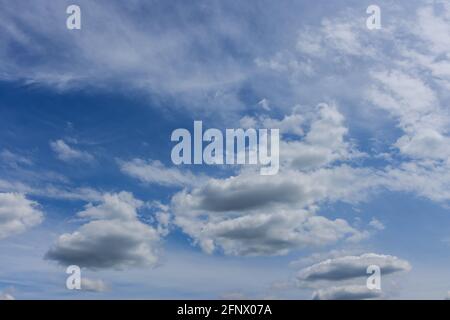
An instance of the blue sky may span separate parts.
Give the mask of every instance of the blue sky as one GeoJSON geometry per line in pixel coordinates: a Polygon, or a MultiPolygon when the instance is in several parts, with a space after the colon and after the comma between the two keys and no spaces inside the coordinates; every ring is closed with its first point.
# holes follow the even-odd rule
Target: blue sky
{"type": "Polygon", "coordinates": [[[182,1],[77,1],[82,13],[82,30],[66,29],[68,1],[0,1],[0,137],[0,298],[32,299],[173,298],[217,298],[330,299],[342,297],[388,299],[408,298],[445,299],[450,291],[450,222],[448,206],[450,198],[449,98],[450,78],[450,7],[447,1],[293,1],[198,1],[188,4],[182,1]],[[202,120],[204,128],[280,128],[280,171],[275,176],[261,176],[255,166],[173,165],[171,133],[179,127],[192,131],[194,120],[202,120]],[[83,290],[73,291],[65,288],[67,264],[82,266],[83,290]],[[367,292],[365,267],[371,264],[381,265],[382,291],[367,292]],[[368,31],[366,9],[371,3],[380,6],[382,28],[368,31]]]}

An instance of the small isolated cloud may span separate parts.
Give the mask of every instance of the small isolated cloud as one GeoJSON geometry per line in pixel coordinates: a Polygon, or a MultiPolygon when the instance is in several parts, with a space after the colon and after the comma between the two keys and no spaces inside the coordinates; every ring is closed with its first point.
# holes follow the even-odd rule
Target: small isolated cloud
{"type": "Polygon", "coordinates": [[[383,295],[380,290],[369,290],[366,286],[360,285],[345,285],[347,286],[332,287],[318,290],[313,293],[313,300],[351,300],[374,299],[381,298],[383,295]]]}
{"type": "Polygon", "coordinates": [[[103,292],[108,291],[109,287],[108,286],[103,280],[99,279],[92,279],[84,277],[82,277],[81,282],[81,289],[85,291],[96,292],[103,292]]]}
{"type": "Polygon", "coordinates": [[[359,256],[347,256],[326,260],[303,269],[297,274],[297,279],[302,283],[308,283],[318,281],[340,281],[353,279],[367,276],[367,267],[371,265],[375,265],[379,266],[383,275],[389,274],[402,271],[408,271],[412,268],[408,261],[400,259],[394,256],[371,253],[367,253],[359,256]]]}
{"type": "Polygon", "coordinates": [[[16,193],[0,193],[0,239],[2,239],[12,235],[21,233],[28,229],[41,223],[43,219],[43,213],[38,208],[38,203],[27,199],[24,194],[16,193]]]}
{"type": "Polygon", "coordinates": [[[171,168],[164,166],[164,164],[157,160],[151,160],[147,161],[140,159],[134,159],[131,161],[123,161],[119,162],[120,167],[122,172],[141,181],[141,182],[166,186],[176,186],[180,187],[193,185],[200,179],[189,171],[183,171],[175,167],[171,168]]]}
{"type": "Polygon", "coordinates": [[[132,194],[127,192],[122,192],[115,194],[105,194],[102,201],[96,205],[91,204],[87,205],[84,210],[78,213],[78,217],[90,219],[91,221],[81,226],[77,231],[61,235],[54,246],[47,252],[46,258],[56,261],[64,265],[76,265],[93,269],[104,268],[122,269],[126,267],[151,266],[155,265],[158,260],[157,250],[160,237],[163,232],[162,228],[157,229],[140,221],[138,217],[138,210],[143,206],[143,202],[134,198],[132,194]]]}
{"type": "Polygon", "coordinates": [[[385,225],[382,222],[375,218],[372,218],[372,219],[369,223],[370,226],[377,230],[381,230],[380,231],[385,229],[385,225]]]}
{"type": "Polygon", "coordinates": [[[67,162],[78,161],[89,162],[93,162],[94,158],[91,154],[85,151],[82,151],[75,149],[67,144],[65,141],[60,139],[55,141],[50,142],[50,146],[60,160],[67,162]]]}

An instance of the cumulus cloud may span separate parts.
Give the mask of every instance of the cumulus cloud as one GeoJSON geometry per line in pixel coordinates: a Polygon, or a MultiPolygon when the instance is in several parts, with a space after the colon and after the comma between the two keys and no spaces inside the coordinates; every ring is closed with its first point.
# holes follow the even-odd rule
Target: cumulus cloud
{"type": "Polygon", "coordinates": [[[216,222],[213,220],[198,227],[181,218],[177,221],[187,233],[195,238],[206,252],[213,252],[215,245],[220,246],[227,254],[242,255],[263,255],[286,254],[290,249],[311,246],[317,246],[334,243],[342,239],[360,236],[359,232],[342,219],[331,220],[320,216],[310,216],[305,212],[300,211],[296,213],[292,212],[264,213],[216,222]]]}
{"type": "Polygon", "coordinates": [[[122,172],[141,181],[142,182],[152,184],[157,184],[165,186],[175,186],[180,187],[198,184],[201,178],[194,175],[189,170],[183,171],[175,167],[169,168],[157,160],[151,160],[147,161],[140,159],[134,159],[130,161],[120,161],[119,163],[122,172]]]}
{"type": "Polygon", "coordinates": [[[335,168],[323,169],[308,173],[293,171],[275,176],[267,177],[256,174],[243,174],[226,179],[212,179],[203,186],[190,191],[185,190],[176,194],[172,199],[171,207],[175,215],[175,223],[198,242],[205,251],[212,252],[217,245],[230,254],[283,254],[292,249],[307,246],[317,246],[334,243],[341,240],[354,241],[361,240],[367,237],[367,233],[356,229],[343,219],[332,220],[325,217],[316,215],[316,204],[325,201],[341,201],[356,202],[364,198],[367,191],[377,179],[365,179],[372,173],[343,166],[335,168]]]}
{"type": "Polygon", "coordinates": [[[370,253],[366,253],[359,256],[345,256],[326,260],[303,269],[297,274],[297,278],[301,283],[305,283],[317,281],[340,281],[358,278],[367,276],[367,267],[371,265],[375,265],[379,266],[383,275],[389,274],[402,271],[408,271],[412,268],[409,262],[398,258],[394,256],[370,253]]]}
{"type": "Polygon", "coordinates": [[[199,186],[185,189],[172,196],[171,208],[174,213],[174,222],[207,252],[212,252],[216,249],[222,249],[226,254],[243,255],[259,255],[284,254],[293,249],[305,247],[332,244],[342,241],[361,241],[370,235],[367,231],[359,230],[343,219],[332,219],[316,214],[321,203],[339,201],[354,203],[364,200],[383,183],[383,178],[372,169],[352,167],[349,163],[359,152],[346,139],[347,129],[344,124],[344,118],[335,105],[321,104],[317,109],[317,114],[303,124],[310,129],[304,134],[301,125],[295,140],[282,141],[284,151],[281,155],[282,166],[279,174],[272,176],[262,176],[251,170],[242,170],[235,176],[223,179],[211,178],[199,186]],[[314,152],[318,157],[307,158],[314,152]]]}
{"type": "Polygon", "coordinates": [[[132,220],[136,218],[137,214],[136,210],[142,206],[143,202],[139,200],[134,198],[133,194],[126,192],[120,192],[122,193],[110,194],[104,194],[103,198],[101,203],[95,205],[91,203],[85,206],[85,209],[77,214],[79,217],[100,220],[112,219],[123,220],[132,220]]]}
{"type": "Polygon", "coordinates": [[[317,108],[317,115],[310,125],[310,129],[303,140],[300,141],[296,140],[283,142],[280,147],[281,153],[281,162],[286,162],[289,166],[303,170],[315,169],[332,163],[338,160],[347,160],[352,157],[357,156],[359,153],[354,150],[349,142],[345,140],[348,130],[344,124],[344,118],[335,105],[320,104],[317,108]]]}
{"type": "Polygon", "coordinates": [[[49,142],[52,149],[56,154],[59,159],[66,162],[77,161],[91,162],[95,159],[90,153],[83,151],[77,150],[70,146],[63,140],[60,139],[55,141],[49,142]]]}
{"type": "MultiPolygon", "coordinates": [[[[171,202],[171,208],[175,215],[174,222],[208,253],[220,248],[227,254],[243,255],[284,254],[295,248],[331,244],[341,241],[358,241],[368,237],[368,232],[358,230],[343,219],[331,219],[316,214],[317,206],[323,202],[343,201],[353,203],[363,200],[371,189],[377,188],[380,182],[375,173],[371,170],[354,168],[348,165],[328,166],[332,161],[314,162],[314,169],[299,171],[297,165],[292,166],[292,158],[301,157],[302,152],[285,155],[286,159],[280,173],[274,176],[262,176],[250,170],[244,170],[235,176],[224,179],[210,179],[201,186],[184,190],[174,195],[171,202]]],[[[350,152],[349,144],[343,139],[347,129],[343,126],[343,117],[334,106],[323,105],[319,109],[319,116],[311,121],[310,130],[306,135],[305,142],[299,142],[313,148],[330,150],[328,154],[341,153],[343,161],[350,152]]]]}
{"type": "Polygon", "coordinates": [[[0,239],[13,235],[21,233],[28,229],[41,223],[43,219],[43,214],[40,210],[37,202],[29,200],[23,194],[17,193],[0,193],[0,239]]]}
{"type": "Polygon", "coordinates": [[[132,266],[153,265],[157,262],[156,251],[154,247],[159,237],[155,230],[138,221],[123,221],[113,220],[109,221],[101,220],[91,222],[83,226],[77,231],[71,234],[65,234],[60,236],[55,245],[47,254],[47,258],[57,261],[65,265],[77,265],[92,268],[122,268],[132,266]]]}
{"type": "Polygon", "coordinates": [[[92,220],[81,226],[77,231],[60,235],[55,244],[46,254],[46,258],[56,261],[64,265],[76,265],[93,269],[106,268],[122,269],[128,267],[143,266],[147,265],[152,266],[158,262],[158,245],[161,235],[160,231],[152,226],[141,222],[138,216],[138,211],[143,205],[142,201],[136,199],[129,192],[121,192],[117,194],[105,194],[103,200],[97,204],[88,204],[83,211],[79,212],[77,216],[92,220]]]}
{"type": "Polygon", "coordinates": [[[320,289],[314,292],[312,299],[315,300],[353,300],[374,299],[378,299],[383,297],[382,291],[378,290],[369,290],[366,286],[358,285],[348,285],[346,286],[335,286],[328,288],[324,289],[320,289]]]}
{"type": "Polygon", "coordinates": [[[352,250],[334,250],[326,254],[332,258],[317,262],[317,259],[323,258],[325,254],[315,254],[308,258],[293,262],[292,266],[304,266],[297,274],[294,282],[300,288],[307,288],[314,289],[313,295],[313,299],[324,300],[345,300],[374,299],[387,298],[395,292],[394,286],[395,286],[394,278],[411,270],[411,266],[409,262],[394,256],[371,253],[365,253],[357,255],[346,255],[352,250]],[[374,265],[380,267],[381,284],[381,288],[377,289],[367,287],[366,281],[371,274],[367,272],[368,267],[374,265]],[[304,265],[313,262],[307,266],[304,265]]]}

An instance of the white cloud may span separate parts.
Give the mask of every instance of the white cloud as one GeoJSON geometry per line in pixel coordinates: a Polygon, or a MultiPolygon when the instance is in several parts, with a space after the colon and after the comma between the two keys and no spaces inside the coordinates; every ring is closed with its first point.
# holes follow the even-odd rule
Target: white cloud
{"type": "Polygon", "coordinates": [[[325,217],[315,215],[315,204],[325,201],[343,201],[356,202],[364,198],[372,183],[376,183],[376,179],[365,179],[372,173],[343,166],[330,169],[323,169],[310,173],[302,173],[291,171],[268,178],[252,174],[245,174],[222,180],[212,179],[202,187],[180,192],[173,197],[171,207],[175,216],[175,222],[182,230],[195,239],[206,252],[211,252],[219,245],[226,253],[243,255],[262,254],[283,254],[292,249],[308,246],[317,246],[334,243],[340,240],[356,241],[365,238],[368,234],[357,230],[342,219],[331,220],[325,217]]]}
{"type": "Polygon", "coordinates": [[[450,14],[449,16],[450,9],[449,4],[443,1],[438,3],[440,4],[439,10],[433,6],[433,3],[420,7],[417,11],[418,23],[415,28],[415,34],[423,40],[428,49],[432,51],[434,54],[438,55],[442,53],[447,53],[450,45],[450,14]]]}
{"type": "Polygon", "coordinates": [[[402,71],[394,71],[372,72],[372,78],[377,85],[368,94],[368,98],[377,106],[384,109],[399,120],[400,127],[407,133],[414,133],[424,128],[440,130],[444,129],[448,120],[441,109],[435,92],[420,78],[402,71]]]}
{"type": "MultiPolygon", "coordinates": [[[[371,190],[382,186],[394,191],[410,191],[437,201],[450,200],[450,180],[448,118],[442,89],[449,74],[447,49],[449,45],[448,28],[449,6],[438,14],[431,6],[418,11],[418,22],[407,35],[421,38],[429,49],[414,41],[414,48],[408,47],[408,39],[398,38],[400,28],[397,24],[364,38],[364,14],[357,19],[345,15],[322,21],[317,34],[306,30],[300,33],[297,49],[301,57],[282,49],[272,57],[255,59],[256,65],[267,72],[294,74],[279,87],[291,81],[295,90],[304,94],[304,86],[297,88],[300,77],[314,75],[309,69],[313,64],[315,73],[330,68],[320,78],[331,82],[336,91],[342,88],[333,77],[326,77],[330,72],[343,71],[352,60],[348,73],[339,78],[351,92],[326,92],[331,95],[335,93],[346,98],[360,95],[356,82],[363,79],[362,87],[368,86],[366,99],[393,118],[402,132],[392,145],[400,154],[400,164],[378,169],[352,166],[351,160],[360,155],[347,139],[349,131],[344,118],[335,106],[317,110],[317,117],[308,125],[299,115],[286,113],[279,119],[263,118],[264,125],[275,126],[304,139],[283,141],[283,167],[279,176],[269,180],[243,171],[238,176],[225,179],[212,179],[204,186],[194,185],[192,173],[165,167],[159,162],[136,159],[121,166],[124,172],[144,182],[189,187],[172,198],[172,207],[175,211],[177,224],[209,253],[218,247],[231,254],[280,254],[304,246],[331,244],[338,241],[361,238],[365,234],[341,219],[332,219],[316,214],[322,204],[336,201],[355,202],[365,199],[371,190]],[[379,46],[378,41],[386,34],[394,35],[390,41],[379,46]],[[395,54],[383,49],[391,45],[395,54]],[[371,70],[365,79],[365,71],[368,64],[371,70]],[[359,65],[364,58],[367,65],[359,65]],[[411,158],[405,162],[403,157],[411,158]]],[[[136,78],[131,81],[131,86],[177,93],[210,98],[213,102],[236,102],[234,94],[229,92],[229,83],[235,84],[246,78],[248,70],[227,55],[219,54],[213,61],[231,61],[224,69],[206,61],[204,69],[198,67],[203,60],[189,54],[191,37],[172,29],[162,37],[140,29],[124,14],[122,27],[105,35],[94,28],[84,39],[72,39],[72,44],[91,66],[106,66],[85,73],[82,62],[76,61],[72,64],[84,72],[79,73],[56,66],[56,71],[37,68],[29,69],[31,81],[58,82],[63,85],[85,78],[89,84],[112,78],[121,79],[124,69],[136,78]],[[192,65],[184,67],[185,61],[193,61],[192,65]],[[124,38],[129,45],[123,46],[124,38]]],[[[124,221],[125,234],[141,225],[132,218],[139,204],[112,194],[104,203],[87,207],[80,216],[100,220],[90,222],[68,237],[70,244],[97,242],[92,229],[114,229],[110,220],[124,221]]],[[[238,44],[247,42],[239,36],[242,25],[233,26],[232,20],[220,20],[222,24],[209,35],[201,28],[192,30],[203,46],[214,45],[217,34],[239,38],[238,44]]],[[[12,23],[8,10],[3,17],[9,27],[4,37],[15,36],[22,45],[32,42],[29,35],[12,23]]],[[[331,293],[322,291],[321,296],[364,293],[354,288],[340,288],[331,293]]],[[[98,18],[100,28],[102,19],[121,16],[113,4],[98,18]]],[[[5,73],[16,75],[15,64],[6,56],[5,73]]],[[[247,116],[241,119],[244,126],[252,126],[261,120],[247,116]]],[[[373,228],[382,229],[383,225],[376,218],[369,223],[373,228]]],[[[269,96],[272,111],[277,111],[278,101],[269,96]]],[[[62,153],[81,152],[63,144],[62,153]]],[[[311,81],[314,90],[323,95],[322,87],[311,81]]],[[[356,104],[349,112],[356,111],[361,104],[356,104]]],[[[168,224],[167,214],[160,218],[168,224]]],[[[277,81],[266,81],[273,87],[277,81]]],[[[144,241],[138,236],[137,243],[144,241]]],[[[312,89],[308,94],[315,96],[312,89]]]]}
{"type": "Polygon", "coordinates": [[[211,217],[209,221],[199,224],[200,219],[196,220],[181,217],[177,217],[175,222],[189,235],[193,237],[200,245],[205,252],[211,253],[217,246],[221,247],[226,254],[239,255],[269,255],[286,254],[292,249],[310,246],[317,246],[334,243],[339,240],[358,235],[358,231],[353,228],[344,220],[340,219],[332,220],[319,216],[312,216],[303,210],[297,212],[293,210],[273,213],[262,213],[226,219],[215,219],[211,217]]]}
{"type": "Polygon", "coordinates": [[[152,266],[158,262],[158,245],[161,235],[160,231],[151,226],[140,221],[137,212],[143,205],[142,201],[135,199],[130,193],[122,192],[116,194],[105,194],[102,202],[96,205],[88,204],[84,210],[78,213],[78,217],[94,219],[83,225],[76,231],[72,233],[67,233],[60,236],[53,247],[46,253],[46,258],[55,260],[64,265],[76,265],[93,269],[108,268],[122,269],[128,267],[143,266],[147,265],[152,266]]]}
{"type": "Polygon", "coordinates": [[[449,159],[450,155],[450,137],[444,136],[437,131],[432,129],[428,129],[424,128],[412,136],[403,136],[397,141],[395,145],[400,151],[402,153],[416,159],[449,159]]]}
{"type": "Polygon", "coordinates": [[[371,290],[366,287],[368,286],[358,285],[346,285],[344,286],[335,286],[323,289],[320,289],[314,292],[312,299],[317,300],[355,300],[374,299],[378,299],[383,297],[382,290],[371,290]]]}
{"type": "Polygon", "coordinates": [[[450,199],[450,167],[447,163],[442,164],[431,161],[426,162],[409,162],[403,163],[398,167],[392,167],[387,169],[385,174],[386,178],[386,186],[388,189],[393,191],[410,192],[437,202],[448,202],[450,199]]]}
{"type": "Polygon", "coordinates": [[[98,201],[102,199],[103,195],[99,190],[87,187],[76,187],[74,188],[69,186],[58,184],[49,184],[39,183],[27,184],[17,181],[0,179],[0,191],[5,192],[22,193],[30,195],[56,199],[73,200],[94,201],[98,201]]]}
{"type": "Polygon", "coordinates": [[[298,136],[303,136],[304,132],[302,126],[305,121],[304,116],[295,112],[289,115],[286,115],[280,120],[265,116],[261,116],[257,119],[249,116],[245,116],[240,119],[240,124],[244,129],[251,128],[256,128],[279,129],[281,134],[292,134],[298,136]]]}
{"type": "Polygon", "coordinates": [[[275,71],[273,72],[285,75],[284,74],[290,75],[291,77],[304,76],[312,76],[315,70],[309,59],[300,60],[295,57],[297,56],[285,51],[281,51],[283,52],[278,52],[272,57],[266,59],[260,58],[256,58],[255,61],[256,66],[263,70],[275,71]]]}
{"type": "Polygon", "coordinates": [[[41,223],[43,219],[43,213],[39,210],[37,202],[29,200],[22,194],[18,193],[0,193],[0,239],[13,235],[21,233],[28,229],[41,223]]]}
{"type": "Polygon", "coordinates": [[[355,168],[345,164],[335,165],[334,160],[346,161],[357,153],[345,139],[347,128],[343,125],[344,119],[335,106],[322,105],[317,109],[318,113],[310,122],[309,129],[303,140],[291,140],[282,157],[283,165],[279,174],[270,177],[262,176],[251,170],[242,170],[238,175],[224,179],[210,179],[200,186],[183,190],[172,197],[171,208],[174,214],[174,222],[206,252],[222,249],[226,254],[241,255],[263,255],[284,254],[293,249],[332,244],[342,241],[359,241],[369,237],[369,232],[358,230],[343,219],[331,219],[316,214],[318,206],[324,202],[342,201],[352,203],[365,200],[371,190],[378,188],[382,180],[371,169],[355,168]],[[323,150],[322,161],[310,161],[310,168],[304,163],[304,148],[323,150]],[[295,149],[290,145],[296,145],[300,148],[295,149]]]}
{"type": "Polygon", "coordinates": [[[359,33],[355,29],[355,25],[351,22],[339,22],[333,21],[326,18],[322,20],[322,32],[324,33],[324,37],[325,41],[327,41],[329,45],[333,47],[338,51],[348,55],[360,55],[365,53],[368,49],[363,47],[359,38],[358,39],[359,33]]]}
{"type": "Polygon", "coordinates": [[[321,262],[305,268],[298,272],[297,277],[298,281],[302,284],[305,284],[317,281],[340,281],[364,277],[367,277],[367,267],[371,265],[375,265],[379,266],[383,275],[389,274],[402,271],[411,271],[411,266],[408,261],[402,260],[394,256],[370,253],[366,253],[359,256],[347,256],[330,259],[321,262]]]}
{"type": "Polygon", "coordinates": [[[49,259],[55,260],[65,265],[70,265],[74,264],[80,266],[94,269],[101,268],[111,268],[122,269],[128,267],[151,265],[155,265],[157,261],[157,254],[155,246],[159,240],[159,236],[156,230],[138,221],[102,220],[90,222],[71,234],[64,234],[59,237],[54,247],[50,249],[46,256],[49,259]]]}
{"type": "Polygon", "coordinates": [[[85,206],[85,210],[82,211],[77,214],[79,217],[98,220],[107,219],[132,220],[136,218],[136,210],[142,206],[143,202],[139,200],[134,198],[133,194],[126,192],[121,192],[114,194],[104,194],[103,198],[101,203],[96,205],[91,204],[91,203],[85,206]]]}
{"type": "Polygon", "coordinates": [[[382,222],[375,218],[371,218],[373,219],[369,222],[369,225],[378,230],[384,230],[385,228],[384,224],[382,222]]]}
{"type": "Polygon", "coordinates": [[[90,153],[83,151],[77,150],[72,147],[70,147],[67,143],[60,139],[55,141],[49,142],[52,149],[56,154],[59,159],[66,162],[77,161],[91,162],[95,159],[90,153]]]}
{"type": "MultiPolygon", "coordinates": [[[[450,13],[450,7],[445,2],[435,1],[419,7],[414,15],[410,15],[419,21],[409,30],[404,30],[408,35],[408,41],[403,37],[397,39],[396,44],[398,51],[396,56],[392,57],[393,66],[385,66],[377,65],[370,74],[370,79],[374,82],[369,87],[367,98],[376,106],[386,111],[397,121],[397,125],[403,132],[393,145],[402,157],[396,166],[387,166],[382,174],[385,178],[385,186],[392,191],[407,191],[435,201],[446,202],[450,200],[450,195],[447,191],[450,184],[449,168],[450,148],[450,133],[448,129],[450,122],[450,115],[448,111],[448,93],[450,74],[448,67],[450,58],[444,49],[448,47],[449,40],[448,36],[439,37],[437,32],[442,32],[449,29],[450,13]]],[[[403,30],[400,23],[393,27],[403,30]]]]}
{"type": "Polygon", "coordinates": [[[307,256],[302,257],[289,263],[289,266],[293,268],[298,269],[318,263],[325,260],[332,259],[344,256],[355,255],[362,254],[363,250],[357,247],[353,247],[342,249],[334,249],[330,251],[321,251],[315,252],[307,256]]]}
{"type": "Polygon", "coordinates": [[[14,153],[7,149],[5,149],[0,152],[0,158],[2,162],[8,165],[13,167],[17,167],[21,165],[32,165],[33,161],[28,157],[27,157],[14,153]]]}
{"type": "Polygon", "coordinates": [[[262,109],[266,111],[270,111],[270,101],[265,98],[262,99],[262,100],[258,102],[258,104],[262,109]]]}
{"type": "MultiPolygon", "coordinates": [[[[333,300],[386,298],[391,295],[396,284],[392,279],[411,270],[411,266],[408,261],[389,255],[371,253],[367,253],[356,255],[346,255],[346,250],[342,251],[338,251],[334,250],[327,255],[332,257],[302,268],[297,274],[295,282],[299,288],[307,288],[314,289],[313,299],[324,300],[333,300]],[[382,288],[372,290],[367,287],[366,283],[368,275],[367,268],[372,265],[376,265],[380,268],[382,288]]],[[[317,254],[307,259],[293,262],[293,265],[305,264],[304,262],[315,261],[324,255],[317,254]]]]}
{"type": "Polygon", "coordinates": [[[294,134],[300,136],[304,134],[302,126],[304,119],[302,115],[298,114],[290,114],[292,115],[287,115],[281,120],[277,120],[269,118],[262,119],[262,124],[264,128],[272,128],[279,129],[282,134],[294,134]]]}
{"type": "Polygon", "coordinates": [[[109,288],[108,286],[103,280],[99,279],[92,279],[84,277],[82,277],[81,280],[81,289],[85,291],[98,292],[104,292],[108,290],[109,288]]]}
{"type": "Polygon", "coordinates": [[[351,146],[345,139],[348,130],[344,125],[344,116],[338,111],[336,106],[332,105],[320,104],[317,108],[317,115],[310,125],[310,129],[302,141],[295,140],[281,143],[280,150],[281,161],[292,167],[302,170],[308,170],[321,167],[329,164],[337,160],[342,160],[349,159],[352,155],[352,150],[351,146]]]}
{"type": "Polygon", "coordinates": [[[145,183],[153,184],[157,184],[165,186],[175,186],[180,187],[198,184],[201,178],[194,175],[188,170],[183,171],[175,167],[168,168],[158,160],[151,160],[147,161],[140,159],[134,159],[130,161],[120,161],[120,167],[122,172],[145,183]]]}
{"type": "Polygon", "coordinates": [[[1,293],[0,291],[0,301],[3,300],[15,300],[14,296],[13,296],[10,294],[5,292],[1,293]]]}
{"type": "Polygon", "coordinates": [[[146,11],[148,20],[138,22],[131,4],[118,2],[98,3],[82,0],[77,3],[83,10],[83,20],[88,22],[89,28],[83,28],[83,36],[68,39],[65,23],[61,23],[66,9],[65,3],[55,4],[51,1],[44,1],[39,5],[32,3],[25,8],[35,13],[27,18],[18,13],[25,11],[24,3],[18,2],[8,9],[1,12],[0,23],[3,31],[0,37],[1,42],[27,51],[30,63],[26,68],[6,49],[0,50],[0,74],[2,79],[22,81],[29,85],[37,85],[44,84],[60,90],[88,85],[107,90],[113,90],[119,86],[122,90],[139,90],[160,95],[168,95],[186,102],[192,108],[203,108],[212,101],[223,106],[223,110],[239,107],[241,103],[233,90],[235,86],[245,80],[249,67],[239,61],[229,52],[222,47],[220,39],[232,37],[236,45],[248,44],[247,37],[239,31],[241,27],[247,29],[245,23],[240,19],[222,15],[221,11],[230,5],[224,3],[219,5],[220,9],[206,3],[205,9],[180,3],[183,9],[176,12],[162,4],[154,4],[140,3],[141,9],[146,11]],[[54,49],[52,58],[44,64],[32,62],[41,60],[55,47],[70,49],[63,55],[54,49]],[[106,27],[107,22],[112,20],[121,22],[117,25],[106,27]],[[194,15],[202,16],[206,19],[191,20],[194,15]],[[161,11],[165,19],[161,22],[161,11]],[[40,24],[42,28],[34,28],[40,24]],[[208,59],[204,58],[207,51],[208,59]],[[172,21],[167,26],[166,21],[172,21]]]}

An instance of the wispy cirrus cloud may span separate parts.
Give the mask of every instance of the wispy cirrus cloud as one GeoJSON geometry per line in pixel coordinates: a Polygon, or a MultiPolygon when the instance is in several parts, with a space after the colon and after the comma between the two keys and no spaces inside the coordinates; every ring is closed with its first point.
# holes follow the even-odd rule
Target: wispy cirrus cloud
{"type": "Polygon", "coordinates": [[[91,162],[95,159],[91,154],[85,151],[78,150],[70,146],[63,140],[59,139],[60,140],[52,141],[50,142],[50,146],[60,160],[67,162],[74,162],[78,161],[87,162],[91,162]]]}
{"type": "Polygon", "coordinates": [[[147,161],[137,158],[130,161],[119,161],[120,168],[122,172],[147,184],[155,184],[165,186],[180,187],[197,185],[203,181],[204,177],[194,175],[193,173],[188,170],[182,170],[176,167],[166,167],[164,164],[157,160],[151,160],[147,161]]]}

